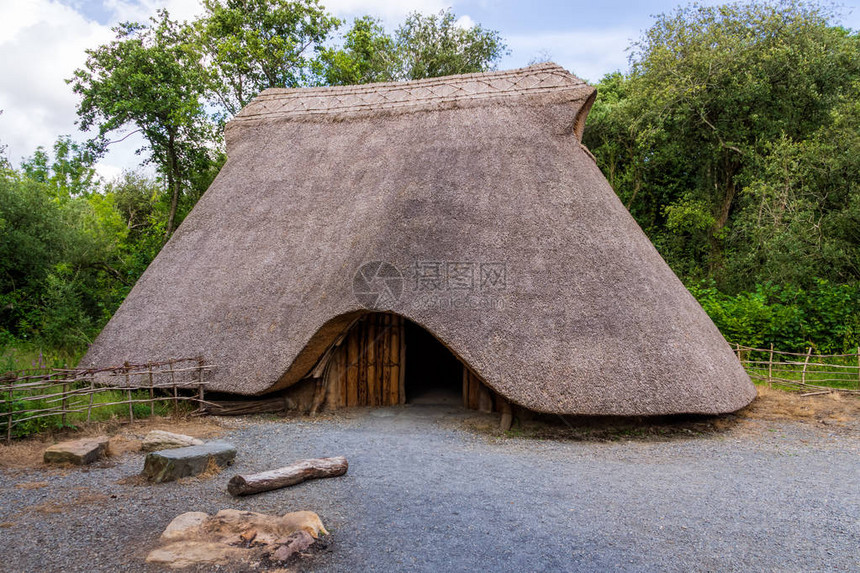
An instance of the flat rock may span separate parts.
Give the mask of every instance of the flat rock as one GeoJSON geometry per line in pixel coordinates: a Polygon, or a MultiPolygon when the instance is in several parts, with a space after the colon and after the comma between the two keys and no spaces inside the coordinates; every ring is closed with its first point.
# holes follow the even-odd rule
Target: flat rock
{"type": "Polygon", "coordinates": [[[108,436],[100,436],[91,438],[84,438],[76,440],[58,443],[47,448],[44,453],[43,458],[45,463],[69,463],[77,465],[86,465],[104,457],[109,440],[108,436]]]}
{"type": "Polygon", "coordinates": [[[151,551],[147,557],[146,562],[164,565],[174,569],[178,569],[196,565],[224,565],[244,558],[247,552],[240,548],[212,542],[188,541],[179,541],[151,551]]]}
{"type": "Polygon", "coordinates": [[[224,442],[212,442],[201,445],[157,451],[147,454],[143,473],[150,480],[157,483],[171,481],[181,478],[199,475],[206,470],[211,460],[220,467],[225,467],[233,463],[236,455],[236,448],[231,444],[224,442]]]}
{"type": "Polygon", "coordinates": [[[151,551],[146,559],[147,563],[156,563],[173,568],[182,568],[192,566],[227,567],[231,570],[256,570],[264,563],[274,561],[287,561],[297,554],[301,554],[313,545],[318,535],[327,533],[318,515],[310,511],[299,511],[277,516],[233,509],[225,509],[212,516],[202,512],[186,512],[173,519],[161,535],[161,546],[151,551]]]}
{"type": "Polygon", "coordinates": [[[177,448],[204,445],[203,441],[188,435],[178,434],[160,430],[153,430],[146,434],[143,440],[141,448],[144,451],[149,452],[177,448]]]}

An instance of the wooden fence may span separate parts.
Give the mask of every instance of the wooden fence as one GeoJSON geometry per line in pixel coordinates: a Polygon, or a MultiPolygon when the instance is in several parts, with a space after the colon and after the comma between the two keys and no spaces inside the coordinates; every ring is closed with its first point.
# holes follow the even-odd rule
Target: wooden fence
{"type": "Polygon", "coordinates": [[[775,351],[772,345],[769,349],[754,348],[735,345],[736,355],[749,374],[751,378],[767,382],[770,385],[786,386],[809,391],[803,395],[823,394],[835,391],[860,395],[860,347],[856,353],[823,355],[813,353],[813,349],[809,347],[805,353],[796,353],[775,351]]]}
{"type": "Polygon", "coordinates": [[[127,363],[121,366],[96,369],[38,369],[13,371],[0,374],[0,421],[5,417],[6,442],[11,442],[13,426],[29,421],[50,416],[59,416],[63,425],[67,425],[68,415],[86,412],[86,420],[90,421],[93,410],[101,408],[128,405],[128,418],[134,420],[134,404],[150,404],[150,415],[154,415],[156,402],[172,403],[174,413],[178,411],[180,402],[196,402],[200,412],[206,403],[205,399],[206,373],[217,367],[207,365],[201,356],[140,364],[127,363]],[[106,402],[96,401],[96,395],[113,393],[114,399],[106,402]]]}

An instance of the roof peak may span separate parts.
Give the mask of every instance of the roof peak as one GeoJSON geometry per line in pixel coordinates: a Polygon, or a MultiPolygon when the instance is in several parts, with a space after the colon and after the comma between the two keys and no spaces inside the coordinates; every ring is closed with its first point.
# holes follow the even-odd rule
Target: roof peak
{"type": "Polygon", "coordinates": [[[531,94],[562,90],[590,88],[586,83],[555,63],[548,62],[513,70],[467,74],[408,81],[313,88],[270,88],[264,91],[242,110],[232,121],[237,122],[267,118],[355,112],[411,107],[419,107],[460,100],[490,99],[500,97],[531,94]]]}

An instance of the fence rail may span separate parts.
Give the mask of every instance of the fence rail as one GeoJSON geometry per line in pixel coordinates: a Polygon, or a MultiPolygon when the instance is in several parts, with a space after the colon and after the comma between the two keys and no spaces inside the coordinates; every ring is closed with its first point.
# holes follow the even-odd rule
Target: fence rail
{"type": "Polygon", "coordinates": [[[206,364],[202,356],[139,364],[126,363],[121,366],[93,369],[36,369],[12,371],[0,374],[0,421],[5,417],[6,443],[11,442],[14,427],[23,423],[51,416],[59,417],[63,426],[67,425],[69,415],[86,413],[86,421],[90,421],[95,409],[128,405],[128,419],[134,420],[134,405],[149,404],[151,416],[155,413],[156,403],[172,403],[173,412],[178,412],[180,403],[197,403],[199,413],[207,403],[205,399],[206,374],[218,367],[206,364]],[[99,395],[113,396],[107,401],[97,401],[99,395]]]}
{"type": "Polygon", "coordinates": [[[757,348],[735,345],[735,353],[751,378],[766,382],[770,385],[776,385],[808,390],[807,395],[837,391],[852,394],[860,394],[860,347],[856,353],[842,354],[813,354],[813,349],[809,348],[803,353],[775,351],[772,345],[769,349],[757,348]]]}

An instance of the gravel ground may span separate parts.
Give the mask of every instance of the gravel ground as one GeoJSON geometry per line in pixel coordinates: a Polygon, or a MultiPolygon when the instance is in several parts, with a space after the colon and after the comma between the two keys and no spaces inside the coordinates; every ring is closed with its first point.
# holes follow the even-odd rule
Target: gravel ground
{"type": "Polygon", "coordinates": [[[327,550],[300,564],[301,569],[319,571],[860,571],[860,436],[855,428],[840,431],[792,422],[759,421],[705,436],[659,440],[592,442],[501,438],[462,430],[462,411],[425,406],[355,411],[342,416],[311,420],[225,419],[225,438],[240,449],[235,466],[213,478],[144,486],[132,477],[142,469],[143,454],[130,453],[86,469],[0,470],[0,571],[157,571],[143,560],[170,519],[183,512],[236,508],[276,514],[303,509],[316,510],[331,533],[327,550]],[[345,455],[351,464],[348,475],[236,500],[226,494],[226,483],[231,475],[279,467],[300,458],[345,455]]]}

